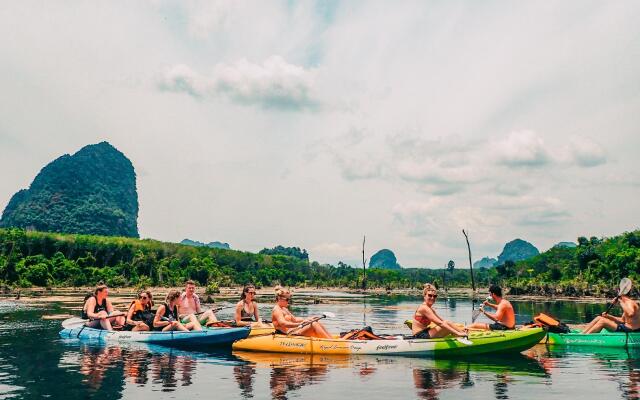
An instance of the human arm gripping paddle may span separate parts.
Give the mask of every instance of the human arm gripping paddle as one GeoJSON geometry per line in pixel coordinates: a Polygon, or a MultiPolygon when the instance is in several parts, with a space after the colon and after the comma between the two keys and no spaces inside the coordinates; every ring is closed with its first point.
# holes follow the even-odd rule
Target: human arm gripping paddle
{"type": "Polygon", "coordinates": [[[632,287],[632,283],[631,280],[625,277],[621,279],[619,286],[618,293],[605,312],[605,314],[608,314],[611,309],[619,299],[620,297],[629,293],[632,287]]]}
{"type": "Polygon", "coordinates": [[[302,322],[301,324],[287,332],[287,335],[291,335],[293,333],[307,326],[324,318],[335,318],[335,314],[328,312],[324,311],[321,316],[310,318],[312,319],[302,322]]]}

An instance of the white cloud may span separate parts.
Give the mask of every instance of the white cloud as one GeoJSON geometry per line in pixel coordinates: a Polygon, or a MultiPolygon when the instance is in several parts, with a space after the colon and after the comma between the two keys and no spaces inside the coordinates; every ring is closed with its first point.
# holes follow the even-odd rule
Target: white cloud
{"type": "Polygon", "coordinates": [[[570,140],[570,150],[573,157],[573,161],[578,165],[582,167],[594,167],[607,163],[607,158],[603,147],[591,139],[585,137],[573,136],[570,140]]]}
{"type": "Polygon", "coordinates": [[[288,63],[281,56],[271,56],[261,64],[255,64],[243,59],[231,64],[220,63],[215,66],[211,76],[204,76],[196,73],[188,66],[180,64],[166,70],[159,86],[163,91],[184,92],[197,98],[203,98],[225,96],[237,103],[249,105],[258,104],[265,108],[297,109],[314,108],[318,106],[317,100],[313,98],[313,91],[315,79],[315,71],[288,63]]]}
{"type": "Polygon", "coordinates": [[[528,130],[522,131],[514,131],[505,139],[495,142],[491,145],[491,149],[496,155],[498,162],[507,166],[514,167],[540,167],[549,164],[551,159],[545,147],[544,140],[538,133],[528,130]]]}

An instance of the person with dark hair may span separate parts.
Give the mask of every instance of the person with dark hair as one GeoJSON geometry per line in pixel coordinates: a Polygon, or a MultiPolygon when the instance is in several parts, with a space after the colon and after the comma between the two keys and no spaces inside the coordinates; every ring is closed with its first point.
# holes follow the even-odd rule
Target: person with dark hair
{"type": "Polygon", "coordinates": [[[482,313],[494,322],[490,324],[477,322],[469,326],[470,329],[497,330],[510,330],[515,328],[515,314],[512,306],[510,302],[503,298],[502,290],[500,286],[492,284],[489,289],[489,293],[495,304],[489,302],[489,298],[484,302],[480,309],[482,313]],[[489,307],[495,309],[497,313],[490,313],[485,310],[484,307],[489,307]]]}
{"type": "Polygon", "coordinates": [[[149,290],[139,292],[137,299],[131,302],[127,313],[125,330],[138,331],[149,331],[153,323],[154,315],[151,309],[153,305],[152,295],[149,290]]]}
{"type": "Polygon", "coordinates": [[[91,320],[85,325],[92,328],[101,328],[107,330],[113,330],[112,322],[116,325],[123,326],[125,322],[124,316],[116,312],[111,302],[108,298],[108,286],[100,283],[95,289],[93,295],[89,296],[85,301],[82,312],[82,318],[91,320]]]}
{"type": "Polygon", "coordinates": [[[195,315],[192,314],[187,317],[189,321],[187,323],[183,324],[179,318],[178,313],[178,305],[181,295],[180,291],[176,290],[172,290],[166,295],[165,303],[159,306],[153,321],[153,328],[157,331],[176,331],[203,330],[195,315]]]}
{"type": "Polygon", "coordinates": [[[246,326],[259,327],[264,326],[259,315],[258,305],[255,300],[256,292],[255,286],[251,284],[247,284],[243,289],[241,296],[241,300],[236,304],[235,311],[235,322],[237,326],[246,326]]]}

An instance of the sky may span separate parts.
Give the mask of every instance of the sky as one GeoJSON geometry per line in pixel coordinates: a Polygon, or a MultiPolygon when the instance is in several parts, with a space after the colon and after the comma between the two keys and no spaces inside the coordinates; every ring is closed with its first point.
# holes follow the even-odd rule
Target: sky
{"type": "Polygon", "coordinates": [[[364,234],[367,257],[382,248],[392,249],[403,267],[441,267],[450,259],[467,266],[467,251],[462,229],[468,232],[474,259],[498,256],[505,243],[519,237],[544,250],[561,241],[575,241],[578,236],[611,236],[638,228],[640,183],[640,26],[638,1],[414,1],[137,1],[58,2],[54,1],[4,1],[0,24],[0,209],[20,188],[27,188],[42,167],[63,154],[73,154],[83,146],[106,140],[125,154],[136,168],[140,210],[138,221],[141,237],[176,242],[185,239],[228,242],[235,249],[254,251],[279,245],[307,248],[313,261],[359,265],[364,234]]]}

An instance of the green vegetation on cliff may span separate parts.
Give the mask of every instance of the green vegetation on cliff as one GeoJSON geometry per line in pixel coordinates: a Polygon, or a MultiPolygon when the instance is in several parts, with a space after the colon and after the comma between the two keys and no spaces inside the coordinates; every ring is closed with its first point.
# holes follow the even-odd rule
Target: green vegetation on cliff
{"type": "Polygon", "coordinates": [[[125,155],[105,141],[97,144],[86,146],[73,155],[63,155],[43,168],[27,190],[20,190],[12,197],[5,209],[0,220],[0,227],[17,227],[43,231],[117,236],[138,237],[137,221],[138,209],[138,201],[136,189],[136,177],[132,163],[125,155]]]}
{"type": "Polygon", "coordinates": [[[371,258],[369,264],[370,268],[395,269],[401,269],[401,266],[397,262],[396,256],[391,250],[387,249],[382,249],[375,253],[371,258]]]}
{"type": "Polygon", "coordinates": [[[636,285],[640,283],[640,231],[636,231],[605,239],[593,238],[579,237],[577,247],[556,246],[536,256],[516,263],[508,261],[501,266],[496,267],[497,279],[512,287],[512,293],[583,295],[600,295],[609,293],[616,288],[621,277],[629,277],[636,285]]]}

